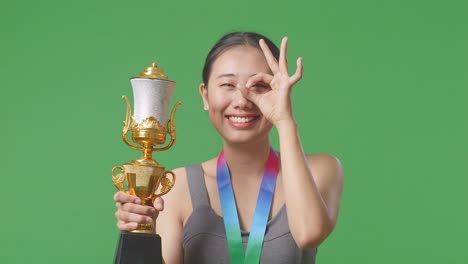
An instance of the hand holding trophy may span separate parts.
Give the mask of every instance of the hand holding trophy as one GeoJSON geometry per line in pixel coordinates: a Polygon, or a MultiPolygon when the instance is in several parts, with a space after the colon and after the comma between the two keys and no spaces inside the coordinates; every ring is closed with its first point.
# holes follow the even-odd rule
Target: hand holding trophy
{"type": "MultiPolygon", "coordinates": [[[[151,67],[146,68],[140,75],[131,79],[134,98],[134,112],[132,117],[130,105],[127,97],[123,96],[127,107],[127,112],[122,133],[122,138],[125,143],[132,148],[143,152],[143,156],[139,159],[134,160],[121,166],[115,166],[112,170],[112,179],[116,188],[140,199],[142,205],[152,206],[155,199],[169,192],[174,185],[177,176],[171,171],[166,171],[164,167],[159,165],[157,161],[152,158],[152,151],[163,151],[169,149],[175,142],[176,138],[174,120],[175,112],[181,101],[177,102],[173,109],[169,120],[167,120],[168,111],[171,97],[176,85],[174,81],[170,80],[154,62],[151,67]],[[166,142],[167,133],[171,138],[167,146],[159,147],[166,142]],[[131,138],[134,143],[130,142],[127,136],[129,131],[133,132],[131,138]],[[124,189],[124,182],[127,186],[127,190],[124,189]]],[[[148,223],[141,223],[134,231],[121,233],[118,249],[116,254],[115,263],[162,263],[161,244],[161,239],[155,232],[155,226],[153,221],[148,223]]]]}

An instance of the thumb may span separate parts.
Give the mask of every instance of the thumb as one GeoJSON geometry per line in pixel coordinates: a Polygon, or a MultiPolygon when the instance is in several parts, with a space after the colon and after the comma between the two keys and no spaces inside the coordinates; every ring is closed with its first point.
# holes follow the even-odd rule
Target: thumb
{"type": "Polygon", "coordinates": [[[157,197],[154,202],[153,204],[154,208],[158,211],[163,211],[164,209],[164,201],[161,197],[157,197]]]}

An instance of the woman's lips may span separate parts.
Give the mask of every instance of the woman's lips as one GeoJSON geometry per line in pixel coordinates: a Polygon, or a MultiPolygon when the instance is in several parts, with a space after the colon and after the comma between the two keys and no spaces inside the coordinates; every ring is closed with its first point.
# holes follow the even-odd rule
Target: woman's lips
{"type": "Polygon", "coordinates": [[[246,128],[252,126],[259,117],[259,115],[226,115],[226,119],[227,119],[229,124],[237,128],[246,128]]]}

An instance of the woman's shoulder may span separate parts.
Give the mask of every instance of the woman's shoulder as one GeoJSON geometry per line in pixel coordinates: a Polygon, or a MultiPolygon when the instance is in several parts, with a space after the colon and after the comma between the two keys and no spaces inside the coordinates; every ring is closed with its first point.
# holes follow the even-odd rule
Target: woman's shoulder
{"type": "Polygon", "coordinates": [[[306,154],[307,161],[313,177],[320,189],[326,189],[333,188],[341,189],[343,184],[343,176],[344,178],[343,168],[340,160],[336,157],[332,155],[328,154],[306,154]]]}
{"type": "Polygon", "coordinates": [[[337,157],[330,154],[306,154],[307,161],[310,167],[316,167],[332,169],[333,168],[340,168],[342,167],[341,162],[337,157]]]}

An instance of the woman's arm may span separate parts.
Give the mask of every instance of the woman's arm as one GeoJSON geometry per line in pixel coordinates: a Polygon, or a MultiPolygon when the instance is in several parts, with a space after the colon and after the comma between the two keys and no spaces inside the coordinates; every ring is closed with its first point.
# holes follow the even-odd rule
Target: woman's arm
{"type": "Polygon", "coordinates": [[[164,198],[164,211],[160,212],[156,222],[156,233],[161,236],[162,250],[163,258],[165,263],[183,263],[182,235],[183,227],[183,222],[182,209],[181,207],[183,199],[187,194],[186,185],[186,172],[184,168],[181,168],[173,170],[177,177],[176,182],[172,190],[163,196],[164,198]]]}
{"type": "Polygon", "coordinates": [[[332,231],[336,223],[337,219],[343,185],[343,172],[340,162],[332,156],[328,155],[312,155],[306,156],[303,151],[296,124],[293,119],[281,123],[277,125],[280,143],[282,183],[284,192],[289,224],[292,235],[299,247],[318,246],[332,231]]]}
{"type": "Polygon", "coordinates": [[[280,142],[282,182],[284,191],[289,224],[292,235],[299,247],[318,246],[333,230],[337,218],[343,183],[343,175],[340,163],[336,158],[326,155],[311,156],[306,157],[303,151],[296,123],[293,117],[291,102],[291,91],[293,87],[302,77],[303,67],[302,58],[298,58],[296,72],[289,77],[287,58],[287,48],[288,40],[285,36],[282,40],[278,62],[262,39],[259,44],[262,49],[272,74],[260,73],[251,77],[247,83],[244,95],[258,106],[264,115],[278,130],[280,142]],[[264,93],[256,93],[254,88],[259,83],[268,83],[272,89],[264,93]]]}

